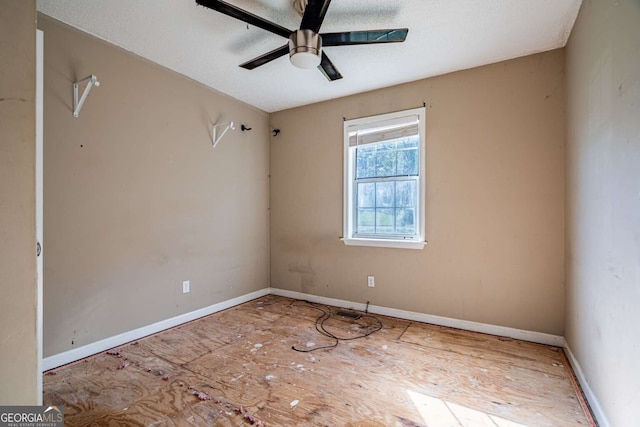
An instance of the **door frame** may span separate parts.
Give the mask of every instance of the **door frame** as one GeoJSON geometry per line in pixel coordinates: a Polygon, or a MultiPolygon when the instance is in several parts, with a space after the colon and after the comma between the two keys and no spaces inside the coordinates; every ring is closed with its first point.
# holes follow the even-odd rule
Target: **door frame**
{"type": "Polygon", "coordinates": [[[43,358],[43,249],[43,94],[44,78],[43,80],[44,57],[44,34],[42,30],[36,29],[36,133],[36,159],[35,163],[36,199],[36,244],[37,250],[36,254],[37,270],[37,312],[36,335],[37,340],[36,344],[37,348],[37,394],[38,405],[42,405],[43,395],[43,380],[42,376],[43,358]]]}

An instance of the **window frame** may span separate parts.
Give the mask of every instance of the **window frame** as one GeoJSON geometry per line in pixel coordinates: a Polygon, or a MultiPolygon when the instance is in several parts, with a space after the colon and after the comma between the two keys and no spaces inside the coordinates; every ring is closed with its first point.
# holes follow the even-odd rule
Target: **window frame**
{"type": "MultiPolygon", "coordinates": [[[[347,120],[343,124],[343,209],[343,235],[342,240],[345,245],[368,246],[394,248],[423,249],[426,244],[425,236],[426,180],[425,176],[426,168],[425,144],[426,128],[425,122],[426,108],[421,107],[412,109],[347,120]],[[382,122],[392,122],[410,116],[418,116],[418,135],[419,139],[418,150],[418,160],[419,164],[417,181],[418,185],[416,209],[417,229],[416,236],[411,238],[392,235],[388,238],[380,234],[372,237],[364,236],[354,236],[354,228],[355,210],[357,206],[355,184],[355,177],[356,159],[355,152],[357,145],[351,147],[349,134],[354,128],[359,129],[374,128],[382,122]]],[[[373,178],[377,182],[407,179],[403,176],[373,178]]]]}

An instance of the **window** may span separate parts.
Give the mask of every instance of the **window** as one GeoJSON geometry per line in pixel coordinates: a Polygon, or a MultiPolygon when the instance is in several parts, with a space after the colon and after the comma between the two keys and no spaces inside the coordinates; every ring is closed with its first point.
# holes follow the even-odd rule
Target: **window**
{"type": "Polygon", "coordinates": [[[411,110],[345,121],[344,126],[344,243],[350,245],[377,246],[422,249],[425,243],[424,226],[424,197],[425,191],[424,162],[425,108],[411,110]]]}

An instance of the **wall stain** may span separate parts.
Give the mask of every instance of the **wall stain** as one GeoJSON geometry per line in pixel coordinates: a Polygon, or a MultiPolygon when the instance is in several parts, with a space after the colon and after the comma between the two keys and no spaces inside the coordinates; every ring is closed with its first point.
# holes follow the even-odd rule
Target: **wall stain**
{"type": "Polygon", "coordinates": [[[17,97],[7,97],[9,98],[2,97],[1,99],[0,97],[0,102],[11,101],[17,101],[25,103],[29,101],[28,100],[24,98],[20,97],[16,98],[17,97]]]}
{"type": "Polygon", "coordinates": [[[292,273],[296,273],[300,275],[300,287],[302,292],[306,292],[315,287],[315,278],[316,274],[312,267],[310,263],[306,264],[303,264],[296,262],[289,264],[288,272],[292,273]]]}
{"type": "Polygon", "coordinates": [[[555,95],[559,88],[559,86],[556,86],[553,90],[544,97],[545,100],[550,98],[554,96],[555,95]]]}

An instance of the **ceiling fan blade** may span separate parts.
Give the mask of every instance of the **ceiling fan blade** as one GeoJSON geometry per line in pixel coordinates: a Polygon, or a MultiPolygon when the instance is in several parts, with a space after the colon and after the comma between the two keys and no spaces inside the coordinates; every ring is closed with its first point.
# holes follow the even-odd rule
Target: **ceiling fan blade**
{"type": "Polygon", "coordinates": [[[288,44],[273,50],[265,54],[255,58],[247,62],[240,65],[240,67],[250,70],[265,64],[285,55],[289,52],[289,48],[288,44]]]}
{"type": "Polygon", "coordinates": [[[209,8],[247,23],[283,37],[288,38],[292,31],[279,25],[266,20],[260,17],[245,11],[220,0],[196,0],[196,3],[202,6],[209,8]]]}
{"type": "Polygon", "coordinates": [[[322,54],[321,62],[318,68],[328,80],[333,81],[343,78],[343,77],[331,61],[323,51],[322,54]]]}
{"type": "Polygon", "coordinates": [[[408,33],[407,27],[402,29],[389,29],[383,30],[357,31],[334,33],[329,33],[321,34],[322,42],[323,47],[330,46],[356,45],[367,44],[404,42],[408,33]]]}
{"type": "Polygon", "coordinates": [[[309,0],[305,9],[300,27],[300,29],[309,29],[316,33],[318,33],[326,14],[331,1],[332,0],[309,0]]]}

